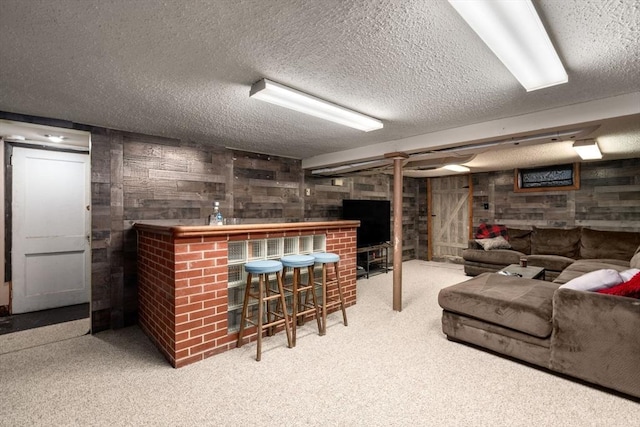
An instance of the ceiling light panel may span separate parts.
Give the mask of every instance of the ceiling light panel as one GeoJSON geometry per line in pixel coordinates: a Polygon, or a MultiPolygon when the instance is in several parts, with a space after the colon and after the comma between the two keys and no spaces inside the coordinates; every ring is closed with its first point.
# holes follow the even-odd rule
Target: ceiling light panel
{"type": "Polygon", "coordinates": [[[383,123],[379,120],[349,109],[328,102],[305,93],[266,79],[262,79],[254,84],[251,88],[250,97],[320,118],[344,125],[367,132],[379,129],[383,127],[383,123]]]}
{"type": "Polygon", "coordinates": [[[568,76],[539,17],[531,0],[447,0],[524,87],[528,92],[568,82],[568,76]]]}
{"type": "Polygon", "coordinates": [[[582,160],[589,160],[600,159],[602,158],[602,154],[599,149],[598,143],[594,140],[583,140],[581,141],[574,141],[573,147],[582,160]]]}

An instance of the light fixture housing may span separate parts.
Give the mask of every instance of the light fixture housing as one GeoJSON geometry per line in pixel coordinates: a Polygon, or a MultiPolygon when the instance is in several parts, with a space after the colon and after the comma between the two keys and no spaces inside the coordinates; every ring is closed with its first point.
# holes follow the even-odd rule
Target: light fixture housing
{"type": "Polygon", "coordinates": [[[576,141],[573,144],[573,148],[581,158],[583,160],[593,160],[602,158],[602,154],[596,141],[592,139],[588,140],[584,140],[576,141]]]}
{"type": "Polygon", "coordinates": [[[469,172],[470,170],[468,167],[460,165],[454,164],[449,164],[442,167],[445,169],[450,170],[456,172],[469,172]]]}
{"type": "Polygon", "coordinates": [[[250,92],[250,97],[317,117],[367,132],[379,129],[383,127],[382,121],[363,114],[326,101],[267,79],[262,79],[252,85],[250,92]]]}
{"type": "Polygon", "coordinates": [[[556,51],[539,17],[531,0],[447,0],[454,8],[515,77],[528,92],[568,82],[568,76],[556,51]]]}

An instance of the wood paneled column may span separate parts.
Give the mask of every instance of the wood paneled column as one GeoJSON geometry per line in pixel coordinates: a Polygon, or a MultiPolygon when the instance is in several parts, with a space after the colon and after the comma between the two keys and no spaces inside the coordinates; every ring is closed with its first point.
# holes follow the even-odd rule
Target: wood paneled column
{"type": "Polygon", "coordinates": [[[404,162],[409,156],[405,153],[397,153],[388,153],[384,157],[394,159],[394,179],[393,202],[393,244],[394,248],[393,263],[393,311],[402,311],[402,245],[403,235],[402,224],[403,180],[403,166],[404,162]]]}

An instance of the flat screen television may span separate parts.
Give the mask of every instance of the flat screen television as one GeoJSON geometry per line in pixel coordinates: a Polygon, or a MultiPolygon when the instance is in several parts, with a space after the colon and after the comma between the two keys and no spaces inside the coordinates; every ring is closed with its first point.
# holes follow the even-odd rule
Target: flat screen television
{"type": "Polygon", "coordinates": [[[343,219],[356,220],[360,220],[361,224],[357,231],[357,246],[360,248],[379,244],[390,241],[391,216],[390,201],[386,200],[359,200],[345,199],[342,204],[343,210],[343,219]]]}

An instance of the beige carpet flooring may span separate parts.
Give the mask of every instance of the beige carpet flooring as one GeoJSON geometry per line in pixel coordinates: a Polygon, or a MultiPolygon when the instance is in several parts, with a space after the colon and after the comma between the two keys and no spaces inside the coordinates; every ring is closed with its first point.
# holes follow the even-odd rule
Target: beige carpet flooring
{"type": "Polygon", "coordinates": [[[330,315],[327,336],[319,337],[312,321],[299,330],[297,348],[288,349],[283,333],[266,339],[261,363],[255,361],[255,342],[181,369],[172,369],[137,327],[78,337],[0,355],[0,426],[120,425],[187,426],[193,425],[334,426],[636,426],[640,417],[640,403],[480,350],[446,340],[441,331],[437,293],[440,288],[466,279],[459,265],[412,261],[403,264],[403,311],[392,311],[392,273],[358,281],[358,303],[348,309],[349,327],[344,327],[338,314],[330,315]]]}

